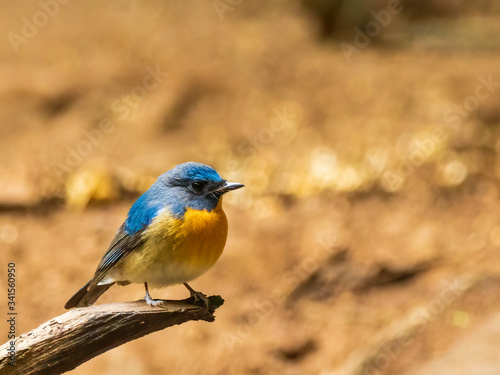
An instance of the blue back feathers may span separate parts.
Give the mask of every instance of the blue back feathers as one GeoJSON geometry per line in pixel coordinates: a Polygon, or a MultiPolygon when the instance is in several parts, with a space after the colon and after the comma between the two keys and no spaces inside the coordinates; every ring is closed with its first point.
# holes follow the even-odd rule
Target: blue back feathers
{"type": "Polygon", "coordinates": [[[203,181],[212,186],[219,186],[225,183],[225,182],[214,169],[206,165],[200,163],[188,162],[177,166],[160,176],[157,180],[134,204],[131,208],[124,224],[124,228],[127,233],[131,235],[136,233],[147,227],[162,209],[168,209],[175,218],[182,218],[187,208],[210,211],[214,209],[217,205],[219,198],[211,195],[200,194],[196,194],[188,188],[193,181],[203,181]]]}

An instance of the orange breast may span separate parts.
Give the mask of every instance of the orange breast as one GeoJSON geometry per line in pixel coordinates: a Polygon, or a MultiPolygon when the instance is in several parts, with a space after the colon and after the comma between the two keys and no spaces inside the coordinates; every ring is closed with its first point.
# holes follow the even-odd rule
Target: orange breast
{"type": "Polygon", "coordinates": [[[202,210],[188,209],[182,219],[176,219],[167,211],[157,216],[143,234],[147,239],[141,247],[128,256],[120,266],[113,269],[111,277],[112,281],[118,281],[127,280],[134,283],[148,282],[152,286],[165,286],[190,281],[203,274],[214,265],[222,253],[226,242],[228,227],[227,219],[220,200],[217,207],[210,212],[202,210]]]}
{"type": "Polygon", "coordinates": [[[198,265],[202,267],[206,266],[211,267],[218,259],[222,253],[227,239],[228,225],[226,216],[222,208],[222,200],[220,200],[216,208],[210,212],[202,210],[187,209],[183,219],[179,220],[179,230],[177,236],[178,247],[176,251],[179,260],[196,266],[198,265]]]}

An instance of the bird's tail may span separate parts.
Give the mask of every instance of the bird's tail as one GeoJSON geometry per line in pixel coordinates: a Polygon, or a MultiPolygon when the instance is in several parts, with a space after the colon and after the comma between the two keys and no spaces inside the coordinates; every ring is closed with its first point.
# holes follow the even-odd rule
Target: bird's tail
{"type": "Polygon", "coordinates": [[[71,297],[65,305],[65,309],[70,309],[74,307],[82,307],[92,305],[105,291],[111,287],[114,283],[103,285],[97,285],[88,290],[89,285],[92,280],[90,280],[87,284],[71,297]]]}

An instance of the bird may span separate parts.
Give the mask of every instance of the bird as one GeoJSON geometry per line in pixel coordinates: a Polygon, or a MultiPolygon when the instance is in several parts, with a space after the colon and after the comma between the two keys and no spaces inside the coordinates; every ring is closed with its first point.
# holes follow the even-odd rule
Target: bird
{"type": "Polygon", "coordinates": [[[68,309],[92,305],[105,292],[114,284],[123,285],[134,283],[144,284],[146,294],[144,298],[148,306],[162,306],[164,301],[153,299],[149,292],[149,287],[159,288],[182,283],[189,291],[195,302],[202,300],[208,309],[209,303],[206,295],[191,288],[188,283],[203,274],[213,266],[221,255],[226,243],[228,228],[227,218],[222,207],[222,198],[225,193],[244,187],[242,183],[230,182],[222,178],[211,166],[195,162],[188,162],[179,165],[159,176],[155,183],[134,203],[103,256],[91,280],[70,298],[64,307],[68,309]]]}

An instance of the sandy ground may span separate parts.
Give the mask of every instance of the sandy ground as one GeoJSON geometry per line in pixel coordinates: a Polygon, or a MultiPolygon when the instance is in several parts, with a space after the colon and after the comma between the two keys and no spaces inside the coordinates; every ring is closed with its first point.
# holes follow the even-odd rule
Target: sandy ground
{"type": "MultiPolygon", "coordinates": [[[[355,31],[341,40],[318,40],[318,22],[298,5],[282,1],[241,2],[220,16],[211,3],[152,2],[72,2],[53,8],[45,20],[38,3],[9,2],[1,5],[0,90],[0,240],[3,274],[8,262],[16,262],[17,278],[18,333],[25,332],[62,313],[65,301],[91,277],[102,255],[135,199],[162,173],[178,163],[191,160],[213,165],[224,177],[245,183],[246,188],[228,195],[224,203],[230,227],[226,250],[214,268],[191,285],[207,294],[220,294],[227,302],[216,312],[216,323],[193,322],[155,333],[103,354],[71,372],[75,374],[444,374],[500,374],[498,349],[500,342],[500,188],[500,77],[497,12],[466,13],[454,18],[407,23],[404,15],[398,16],[366,47],[345,58],[339,42],[354,44],[355,31]],[[25,26],[24,16],[34,27],[25,26]]],[[[137,300],[143,296],[142,286],[113,287],[98,302],[137,300]]],[[[153,297],[186,298],[187,291],[182,286],[153,291],[153,297]]],[[[6,291],[6,277],[1,277],[0,286],[6,291]]],[[[2,318],[2,333],[8,330],[2,318]]]]}

